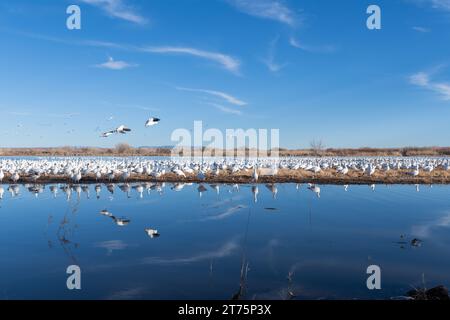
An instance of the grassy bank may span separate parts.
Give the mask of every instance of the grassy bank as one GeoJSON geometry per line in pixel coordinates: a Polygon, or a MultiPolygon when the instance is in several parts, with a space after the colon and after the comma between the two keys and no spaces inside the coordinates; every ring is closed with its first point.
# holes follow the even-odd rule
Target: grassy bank
{"type": "MultiPolygon", "coordinates": [[[[442,169],[437,169],[430,173],[426,172],[422,172],[416,177],[410,175],[407,170],[378,171],[371,176],[366,175],[358,171],[351,171],[346,175],[339,174],[334,169],[321,172],[317,174],[303,170],[299,170],[281,169],[276,176],[260,176],[257,183],[306,183],[329,184],[433,184],[450,184],[450,171],[446,171],[442,169]]],[[[132,174],[130,178],[125,181],[118,177],[111,181],[106,178],[98,179],[92,174],[83,177],[80,183],[113,183],[164,182],[223,183],[254,183],[251,171],[232,174],[228,172],[222,172],[218,176],[210,174],[206,175],[206,180],[201,180],[194,174],[186,174],[186,178],[180,177],[172,173],[168,173],[157,179],[147,175],[132,174]]],[[[57,176],[43,175],[35,182],[38,183],[69,183],[72,181],[68,177],[59,175],[57,176]]],[[[18,183],[34,183],[32,176],[21,176],[18,183]]],[[[10,176],[7,172],[2,183],[11,183],[10,176]]]]}
{"type": "MultiPolygon", "coordinates": [[[[125,144],[120,144],[112,148],[82,147],[33,148],[0,148],[0,156],[55,156],[66,157],[97,156],[171,156],[173,149],[169,148],[135,148],[125,144]]],[[[279,149],[279,156],[308,157],[320,156],[323,157],[344,157],[367,156],[386,156],[403,157],[426,156],[450,156],[450,147],[407,147],[403,148],[367,148],[345,149],[336,149],[330,148],[321,150],[307,149],[296,150],[286,149],[279,149]]],[[[227,154],[237,156],[257,156],[256,150],[240,149],[228,153],[222,150],[208,150],[203,153],[221,157],[227,154]]],[[[192,152],[199,156],[202,154],[202,150],[197,149],[192,152]]],[[[181,149],[176,152],[179,155],[185,155],[181,149]]]]}

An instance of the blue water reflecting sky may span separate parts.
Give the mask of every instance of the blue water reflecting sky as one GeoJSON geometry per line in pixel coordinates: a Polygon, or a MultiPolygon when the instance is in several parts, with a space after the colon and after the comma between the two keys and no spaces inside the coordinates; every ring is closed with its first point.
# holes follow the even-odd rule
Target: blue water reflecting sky
{"type": "Polygon", "coordinates": [[[3,197],[0,201],[0,299],[35,298],[86,299],[230,299],[234,296],[246,299],[388,298],[403,295],[414,286],[422,286],[423,274],[428,288],[437,285],[450,286],[450,186],[420,186],[418,193],[415,186],[376,186],[374,190],[368,186],[349,186],[347,191],[341,186],[321,186],[320,198],[305,185],[281,184],[275,186],[227,185],[203,185],[144,184],[140,185],[115,185],[112,194],[104,184],[96,189],[96,185],[68,187],[61,185],[46,186],[2,185],[3,197]],[[382,291],[369,291],[366,286],[366,268],[374,263],[382,268],[382,291]],[[82,269],[82,291],[69,291],[66,287],[66,268],[74,263],[82,269]],[[158,229],[160,237],[150,238],[145,228],[158,229]],[[101,210],[108,210],[115,218],[100,214],[101,210]],[[411,245],[414,239],[420,240],[419,246],[411,245]]]}

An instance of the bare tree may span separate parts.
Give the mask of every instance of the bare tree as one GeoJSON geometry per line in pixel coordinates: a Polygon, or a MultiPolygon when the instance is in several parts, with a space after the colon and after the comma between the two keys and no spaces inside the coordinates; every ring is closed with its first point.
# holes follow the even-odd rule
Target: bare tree
{"type": "Polygon", "coordinates": [[[322,140],[320,139],[313,139],[310,143],[311,150],[312,150],[315,156],[321,156],[325,148],[325,146],[322,140]]]}
{"type": "Polygon", "coordinates": [[[124,154],[130,151],[131,150],[131,146],[129,144],[125,143],[120,143],[115,146],[116,150],[119,154],[124,154]]]}

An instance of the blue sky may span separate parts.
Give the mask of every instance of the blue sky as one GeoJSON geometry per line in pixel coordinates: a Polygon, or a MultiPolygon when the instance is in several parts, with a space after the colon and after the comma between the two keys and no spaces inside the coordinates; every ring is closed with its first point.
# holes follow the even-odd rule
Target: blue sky
{"type": "Polygon", "coordinates": [[[192,129],[194,120],[202,120],[206,128],[280,128],[280,146],[291,148],[308,147],[311,140],[321,138],[327,147],[383,147],[448,145],[450,132],[450,0],[348,0],[342,1],[320,0],[72,0],[18,0],[0,2],[0,38],[3,46],[0,52],[0,87],[1,147],[76,146],[112,146],[121,141],[137,146],[171,145],[170,134],[177,128],[192,129]],[[66,9],[71,3],[81,7],[82,30],[66,29],[66,9]],[[368,30],[366,9],[371,4],[380,5],[382,12],[382,30],[368,30]],[[134,130],[130,135],[99,138],[101,132],[116,128],[123,123],[134,130]],[[144,123],[151,116],[162,118],[160,125],[145,130],[144,123]]]}

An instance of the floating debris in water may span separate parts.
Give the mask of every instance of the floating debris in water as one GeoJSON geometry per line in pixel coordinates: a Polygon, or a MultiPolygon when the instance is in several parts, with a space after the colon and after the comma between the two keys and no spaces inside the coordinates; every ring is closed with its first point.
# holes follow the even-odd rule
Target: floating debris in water
{"type": "Polygon", "coordinates": [[[450,300],[450,298],[449,293],[447,288],[441,285],[428,290],[424,289],[416,289],[412,290],[407,293],[407,296],[414,300],[441,300],[446,301],[450,300]]]}
{"type": "Polygon", "coordinates": [[[419,239],[416,238],[411,241],[411,246],[416,247],[420,247],[422,245],[422,241],[419,239]]]}

